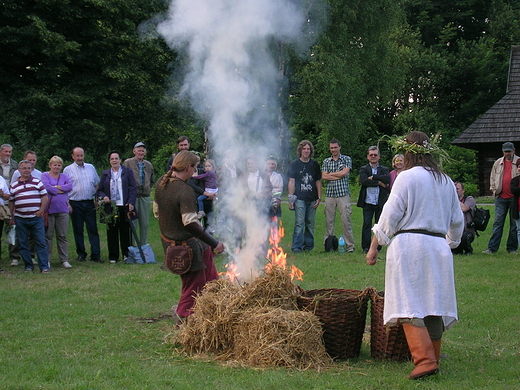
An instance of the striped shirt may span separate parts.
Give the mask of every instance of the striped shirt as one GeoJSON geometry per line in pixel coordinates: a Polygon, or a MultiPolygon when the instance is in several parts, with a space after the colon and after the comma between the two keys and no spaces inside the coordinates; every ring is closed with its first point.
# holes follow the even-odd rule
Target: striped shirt
{"type": "Polygon", "coordinates": [[[91,200],[95,197],[96,189],[100,180],[98,175],[93,165],[91,164],[85,163],[81,166],[74,162],[64,169],[64,173],[68,175],[73,185],[73,189],[69,193],[69,200],[76,201],[91,200]]]}
{"type": "Polygon", "coordinates": [[[11,185],[11,194],[10,201],[14,201],[14,210],[15,208],[14,216],[25,218],[32,218],[36,216],[35,213],[40,209],[42,201],[42,197],[47,195],[47,193],[42,182],[36,178],[31,176],[27,181],[23,181],[19,180],[11,185]]]}

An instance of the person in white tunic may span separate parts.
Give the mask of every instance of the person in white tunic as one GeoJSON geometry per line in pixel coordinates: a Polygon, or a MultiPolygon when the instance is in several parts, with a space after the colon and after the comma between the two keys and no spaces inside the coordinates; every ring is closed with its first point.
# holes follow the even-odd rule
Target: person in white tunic
{"type": "Polygon", "coordinates": [[[407,136],[401,144],[404,148],[404,169],[396,179],[378,222],[373,228],[374,235],[366,260],[369,265],[376,264],[378,254],[377,245],[388,245],[386,257],[385,292],[384,323],[390,325],[399,321],[403,326],[415,366],[410,376],[411,379],[418,379],[437,373],[442,333],[456,323],[458,319],[454,280],[453,257],[451,250],[459,245],[464,225],[464,221],[453,181],[441,171],[432,155],[438,148],[430,142],[425,133],[414,131],[407,136]]]}

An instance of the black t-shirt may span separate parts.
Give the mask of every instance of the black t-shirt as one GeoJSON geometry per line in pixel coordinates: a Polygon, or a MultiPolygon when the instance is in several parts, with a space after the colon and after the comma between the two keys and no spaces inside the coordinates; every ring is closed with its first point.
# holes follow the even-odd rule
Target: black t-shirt
{"type": "Polygon", "coordinates": [[[311,159],[307,162],[303,162],[298,158],[291,163],[288,174],[289,178],[295,179],[295,194],[299,200],[311,201],[315,201],[318,197],[316,182],[321,179],[321,170],[318,163],[315,160],[311,159]]]}

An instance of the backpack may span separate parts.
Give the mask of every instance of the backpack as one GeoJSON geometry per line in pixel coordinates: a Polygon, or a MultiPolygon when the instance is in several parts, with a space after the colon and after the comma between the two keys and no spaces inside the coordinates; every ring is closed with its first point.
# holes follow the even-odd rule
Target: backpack
{"type": "Polygon", "coordinates": [[[325,241],[324,248],[325,248],[325,252],[337,251],[338,249],[338,240],[336,236],[329,235],[325,241]]]}
{"type": "Polygon", "coordinates": [[[485,231],[485,230],[490,219],[490,211],[482,208],[476,207],[476,208],[473,214],[473,223],[475,230],[480,231],[485,231]]]}

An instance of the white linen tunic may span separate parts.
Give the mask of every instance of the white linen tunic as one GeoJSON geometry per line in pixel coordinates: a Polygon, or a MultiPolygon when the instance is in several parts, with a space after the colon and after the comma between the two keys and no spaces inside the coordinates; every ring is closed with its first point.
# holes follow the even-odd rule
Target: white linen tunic
{"type": "Polygon", "coordinates": [[[385,290],[384,323],[394,323],[400,318],[423,318],[427,316],[442,316],[446,329],[455,324],[458,319],[454,280],[453,257],[450,249],[459,245],[464,226],[464,221],[453,181],[447,177],[441,180],[436,180],[432,173],[421,167],[414,167],[401,173],[397,176],[388,200],[384,206],[378,223],[372,229],[380,245],[388,245],[386,257],[385,290]],[[442,233],[447,238],[415,233],[402,233],[393,237],[396,231],[418,229],[436,233],[442,233]]]}

